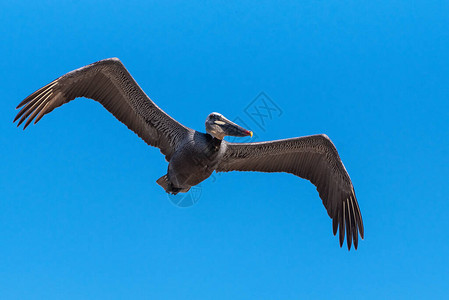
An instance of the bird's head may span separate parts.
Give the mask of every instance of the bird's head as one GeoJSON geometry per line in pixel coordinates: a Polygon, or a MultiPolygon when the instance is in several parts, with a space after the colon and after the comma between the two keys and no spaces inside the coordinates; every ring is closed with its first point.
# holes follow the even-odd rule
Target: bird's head
{"type": "Polygon", "coordinates": [[[247,130],[229,120],[222,115],[216,112],[209,114],[206,120],[205,124],[206,128],[206,132],[218,139],[222,140],[226,136],[234,136],[238,137],[251,136],[253,135],[252,131],[247,130]]]}

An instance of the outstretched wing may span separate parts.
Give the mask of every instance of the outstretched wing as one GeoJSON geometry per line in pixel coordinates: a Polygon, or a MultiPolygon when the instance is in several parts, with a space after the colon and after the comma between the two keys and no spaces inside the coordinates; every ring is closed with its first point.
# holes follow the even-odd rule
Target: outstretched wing
{"type": "Polygon", "coordinates": [[[33,93],[22,101],[16,108],[23,107],[15,118],[14,122],[20,118],[18,126],[26,120],[24,129],[35,119],[34,123],[38,122],[43,116],[58,107],[78,97],[85,97],[97,101],[148,144],[160,148],[161,152],[169,159],[180,141],[192,130],[184,126],[172,118],[158,107],[142,90],[118,58],[112,58],[99,61],[68,73],[60,77],[33,93]]]}
{"type": "Polygon", "coordinates": [[[315,135],[303,137],[266,142],[248,143],[226,143],[226,150],[216,170],[220,172],[235,171],[287,172],[311,181],[316,186],[324,205],[333,221],[333,232],[335,236],[340,227],[339,235],[340,246],[342,246],[346,230],[348,250],[353,239],[356,250],[358,243],[358,231],[363,239],[364,233],[362,218],[352,183],[334,145],[326,135],[315,135]]]}

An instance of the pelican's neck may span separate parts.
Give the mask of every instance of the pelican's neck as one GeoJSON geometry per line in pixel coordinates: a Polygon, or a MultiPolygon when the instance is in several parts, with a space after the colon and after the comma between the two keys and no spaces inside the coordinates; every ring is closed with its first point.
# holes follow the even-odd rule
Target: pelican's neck
{"type": "Polygon", "coordinates": [[[224,133],[220,132],[213,131],[209,131],[206,129],[207,134],[211,135],[214,138],[219,140],[223,140],[223,139],[225,135],[224,133]]]}
{"type": "Polygon", "coordinates": [[[210,137],[210,139],[209,144],[213,146],[215,151],[218,151],[219,147],[220,148],[222,141],[222,139],[220,139],[209,133],[206,134],[210,137]]]}

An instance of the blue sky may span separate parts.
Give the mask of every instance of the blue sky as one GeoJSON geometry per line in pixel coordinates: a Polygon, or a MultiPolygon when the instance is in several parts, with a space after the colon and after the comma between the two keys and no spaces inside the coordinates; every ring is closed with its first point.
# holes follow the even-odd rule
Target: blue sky
{"type": "Polygon", "coordinates": [[[0,65],[1,69],[0,134],[0,294],[2,299],[250,299],[445,298],[449,290],[449,261],[447,180],[449,171],[449,83],[449,5],[447,1],[388,1],[247,1],[156,1],[40,1],[2,2],[0,14],[0,65]],[[149,147],[93,100],[79,99],[52,112],[24,132],[12,125],[16,105],[28,94],[68,71],[107,57],[119,57],[146,93],[165,111],[189,127],[203,131],[206,115],[216,110],[231,119],[240,118],[252,128],[260,141],[324,133],[333,140],[353,181],[364,221],[366,238],[355,252],[340,247],[331,230],[331,223],[314,187],[308,182],[287,174],[227,173],[201,183],[200,201],[188,208],[175,207],[155,181],[166,172],[166,163],[157,149],[149,147]],[[283,111],[260,130],[245,113],[245,108],[262,91],[283,111]]]}

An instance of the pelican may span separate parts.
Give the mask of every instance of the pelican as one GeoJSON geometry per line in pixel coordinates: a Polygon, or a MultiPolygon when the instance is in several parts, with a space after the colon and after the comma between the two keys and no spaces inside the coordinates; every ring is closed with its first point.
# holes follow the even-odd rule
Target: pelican
{"type": "Polygon", "coordinates": [[[44,116],[56,108],[78,97],[90,98],[98,102],[149,145],[159,148],[168,163],[168,172],[156,181],[168,193],[174,194],[187,192],[190,188],[205,180],[214,172],[245,171],[274,172],[286,172],[308,180],[315,185],[329,216],[332,220],[333,234],[336,235],[339,228],[339,241],[342,248],[346,232],[348,251],[352,243],[357,250],[359,233],[362,240],[364,236],[362,217],[351,180],[332,141],[324,134],[262,142],[246,143],[231,143],[222,139],[226,136],[233,136],[237,137],[252,136],[252,132],[241,127],[218,113],[210,113],[205,121],[206,133],[193,130],[179,123],[156,105],[139,86],[118,58],[102,60],[67,73],[34,92],[23,100],[16,108],[22,108],[17,114],[14,120],[19,127],[25,120],[23,130],[34,120],[34,125],[44,116]]]}

